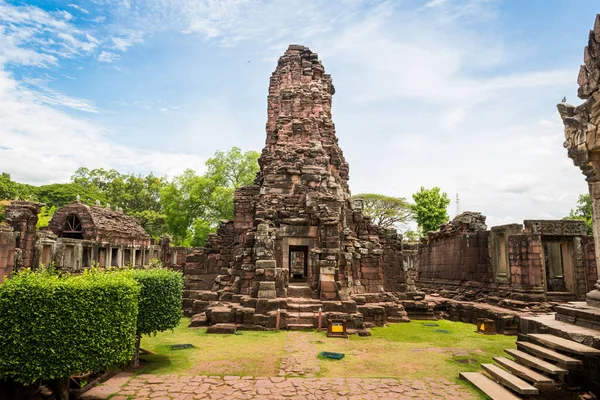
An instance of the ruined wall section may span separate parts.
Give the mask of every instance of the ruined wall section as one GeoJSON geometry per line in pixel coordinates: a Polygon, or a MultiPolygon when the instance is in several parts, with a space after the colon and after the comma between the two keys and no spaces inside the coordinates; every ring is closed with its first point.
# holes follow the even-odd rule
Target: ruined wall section
{"type": "Polygon", "coordinates": [[[419,248],[419,283],[421,287],[437,288],[445,284],[454,285],[461,282],[470,282],[484,284],[492,283],[492,271],[488,248],[489,236],[485,222],[485,217],[479,213],[466,212],[454,218],[452,222],[441,226],[440,230],[435,232],[429,232],[428,236],[419,248]]]}
{"type": "Polygon", "coordinates": [[[32,268],[35,255],[35,249],[37,238],[36,229],[36,225],[38,221],[38,215],[44,204],[27,201],[13,201],[5,208],[5,217],[7,222],[13,229],[17,236],[17,240],[16,247],[21,249],[20,258],[17,268],[32,268]]]}
{"type": "Polygon", "coordinates": [[[553,301],[563,302],[583,299],[596,271],[593,251],[584,221],[574,220],[525,220],[523,224],[512,224],[494,227],[490,231],[486,231],[485,217],[477,213],[463,213],[436,232],[431,232],[419,249],[418,266],[418,287],[426,291],[437,292],[443,296],[463,300],[483,300],[493,304],[501,303],[505,306],[515,305],[523,308],[530,304],[553,301]]]}

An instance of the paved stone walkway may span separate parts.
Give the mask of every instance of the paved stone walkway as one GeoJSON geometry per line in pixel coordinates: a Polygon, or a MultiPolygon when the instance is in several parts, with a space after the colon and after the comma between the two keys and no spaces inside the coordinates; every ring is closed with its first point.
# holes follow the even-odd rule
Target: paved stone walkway
{"type": "MultiPolygon", "coordinates": [[[[164,375],[160,376],[145,374],[132,379],[119,390],[111,400],[143,399],[162,400],[173,400],[264,399],[302,399],[311,400],[324,399],[353,400],[404,399],[409,400],[424,399],[468,400],[473,398],[464,388],[445,379],[404,380],[400,379],[321,378],[247,377],[232,376],[220,377],[164,375]]],[[[93,397],[88,394],[87,399],[98,399],[107,397],[93,397]]],[[[105,383],[110,385],[110,380],[105,383]]]]}
{"type": "Polygon", "coordinates": [[[318,358],[314,356],[318,351],[316,345],[310,341],[311,337],[301,332],[291,331],[286,333],[285,349],[286,353],[281,360],[279,376],[300,377],[313,378],[314,374],[320,372],[319,362],[318,358]]]}

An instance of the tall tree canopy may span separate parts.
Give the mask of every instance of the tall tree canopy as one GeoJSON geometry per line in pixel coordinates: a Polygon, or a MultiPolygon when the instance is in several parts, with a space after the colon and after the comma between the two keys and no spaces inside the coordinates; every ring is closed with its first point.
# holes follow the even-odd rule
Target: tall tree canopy
{"type": "Polygon", "coordinates": [[[6,200],[27,199],[31,198],[33,194],[35,187],[29,185],[16,182],[11,179],[11,175],[4,172],[0,174],[0,200],[6,200]]]}
{"type": "Polygon", "coordinates": [[[430,231],[434,231],[438,229],[439,225],[448,222],[449,216],[446,209],[451,202],[446,193],[442,192],[439,187],[434,187],[428,190],[421,186],[420,190],[412,195],[414,202],[412,207],[416,221],[421,232],[425,234],[430,231]]]}
{"type": "Polygon", "coordinates": [[[216,185],[222,187],[235,188],[252,184],[259,169],[258,164],[258,159],[261,153],[254,151],[249,151],[242,153],[240,149],[236,147],[232,147],[229,151],[225,152],[221,151],[216,151],[213,157],[207,160],[206,164],[207,170],[205,176],[215,181],[216,185]]]}
{"type": "Polygon", "coordinates": [[[592,202],[591,198],[589,194],[580,194],[578,198],[577,204],[576,208],[570,210],[570,212],[568,216],[563,219],[570,219],[585,220],[587,227],[587,232],[589,235],[593,235],[592,218],[592,202]]]}
{"type": "Polygon", "coordinates": [[[191,170],[186,170],[183,174],[178,176],[161,190],[161,201],[166,218],[166,223],[173,236],[175,244],[199,246],[204,244],[209,234],[216,231],[221,220],[233,219],[233,194],[236,187],[252,184],[259,169],[258,162],[259,152],[251,151],[243,153],[236,146],[227,152],[217,151],[214,156],[206,161],[207,171],[204,175],[200,176],[191,170]]]}
{"type": "Polygon", "coordinates": [[[373,223],[386,228],[394,227],[401,231],[406,230],[408,222],[412,219],[412,209],[410,204],[403,198],[387,196],[381,194],[369,193],[354,195],[353,198],[362,198],[364,201],[364,207],[363,212],[372,219],[373,223]]]}

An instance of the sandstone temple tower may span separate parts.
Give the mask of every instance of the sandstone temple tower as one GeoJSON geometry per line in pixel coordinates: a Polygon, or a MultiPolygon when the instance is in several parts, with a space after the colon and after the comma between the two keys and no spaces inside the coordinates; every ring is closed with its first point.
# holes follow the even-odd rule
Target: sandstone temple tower
{"type": "Polygon", "coordinates": [[[362,213],[362,201],[351,199],[348,183],[349,167],[338,144],[331,113],[332,99],[335,89],[317,54],[304,46],[290,45],[271,76],[267,102],[266,143],[259,160],[260,170],[253,185],[237,189],[234,198],[234,219],[222,224],[218,232],[209,238],[207,247],[188,255],[186,281],[189,288],[209,290],[205,282],[200,282],[200,274],[215,273],[216,277],[212,290],[218,292],[220,301],[236,296],[264,299],[287,298],[310,298],[324,301],[349,300],[354,296],[372,293],[383,295],[386,291],[401,292],[414,291],[414,285],[407,279],[403,261],[401,237],[396,231],[375,226],[362,213]]]}
{"type": "MultiPolygon", "coordinates": [[[[594,27],[589,33],[588,44],[584,50],[584,63],[580,68],[578,79],[578,96],[585,101],[580,105],[576,107],[565,102],[558,104],[558,109],[565,126],[565,140],[564,145],[568,151],[568,155],[582,171],[588,183],[589,191],[593,204],[593,232],[596,254],[596,265],[600,265],[600,15],[597,14],[594,27]]],[[[587,296],[587,301],[590,306],[600,307],[600,275],[594,289],[593,287],[587,296]]]]}

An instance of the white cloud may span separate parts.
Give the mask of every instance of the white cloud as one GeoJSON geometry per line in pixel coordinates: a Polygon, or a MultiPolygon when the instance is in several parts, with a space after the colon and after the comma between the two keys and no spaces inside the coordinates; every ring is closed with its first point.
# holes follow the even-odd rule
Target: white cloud
{"type": "Polygon", "coordinates": [[[465,108],[459,108],[451,111],[443,115],[441,119],[439,124],[440,128],[445,129],[449,129],[454,127],[459,124],[464,120],[466,116],[466,112],[465,108]]]}
{"type": "Polygon", "coordinates": [[[67,181],[74,171],[81,166],[112,168],[118,168],[125,171],[152,171],[156,174],[174,176],[189,167],[202,172],[205,159],[189,154],[133,148],[121,145],[110,138],[109,133],[90,121],[72,116],[53,107],[40,103],[38,93],[27,90],[18,84],[4,71],[0,71],[0,134],[2,138],[2,146],[0,150],[0,171],[11,173],[14,180],[38,184],[67,181]]]}
{"type": "Polygon", "coordinates": [[[68,6],[77,10],[85,14],[89,14],[89,11],[84,8],[79,6],[75,4],[68,4],[68,6]]]}
{"type": "MultiPolygon", "coordinates": [[[[69,23],[73,16],[65,11],[49,13],[32,6],[17,7],[11,6],[0,0],[0,135],[2,145],[0,149],[0,171],[11,173],[15,180],[38,184],[67,181],[74,171],[81,166],[115,168],[127,171],[152,171],[156,174],[173,176],[187,168],[202,170],[204,166],[204,159],[190,154],[133,148],[118,144],[104,128],[86,119],[72,115],[71,110],[98,114],[98,109],[91,100],[69,96],[50,87],[51,80],[25,77],[18,81],[4,68],[7,64],[30,65],[41,67],[58,64],[60,59],[93,55],[101,45],[101,41],[89,33],[77,29],[69,23]]],[[[118,58],[117,54],[103,50],[97,56],[99,61],[110,62],[118,58]]],[[[141,38],[129,35],[130,42],[119,49],[123,51],[141,38]]]]}
{"type": "Polygon", "coordinates": [[[120,55],[110,52],[106,51],[102,51],[97,57],[98,61],[105,63],[112,63],[120,59],[120,55]]]}
{"type": "Polygon", "coordinates": [[[127,51],[128,48],[138,43],[142,43],[144,34],[142,31],[129,29],[123,29],[119,35],[114,37],[111,39],[115,48],[123,52],[127,51]]]}

